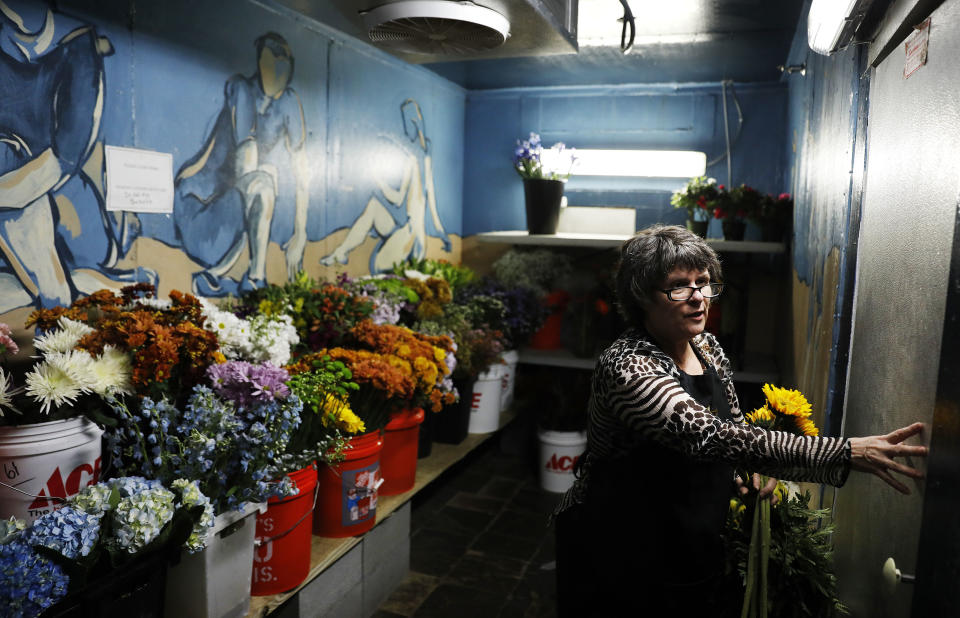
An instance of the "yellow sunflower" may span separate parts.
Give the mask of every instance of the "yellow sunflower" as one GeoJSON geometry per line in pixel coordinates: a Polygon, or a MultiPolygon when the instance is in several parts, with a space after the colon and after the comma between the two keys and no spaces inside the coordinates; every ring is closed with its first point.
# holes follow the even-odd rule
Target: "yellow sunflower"
{"type": "Polygon", "coordinates": [[[766,428],[772,428],[775,418],[774,414],[765,404],[764,406],[746,415],[746,419],[749,423],[766,428]]]}
{"type": "Polygon", "coordinates": [[[812,406],[800,391],[777,387],[770,384],[764,384],[762,390],[767,399],[769,406],[775,411],[780,414],[805,418],[809,417],[812,412],[812,406]]]}

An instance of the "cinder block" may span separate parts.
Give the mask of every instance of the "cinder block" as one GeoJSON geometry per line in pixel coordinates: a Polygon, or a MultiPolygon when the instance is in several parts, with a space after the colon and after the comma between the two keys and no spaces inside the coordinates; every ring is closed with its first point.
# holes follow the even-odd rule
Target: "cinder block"
{"type": "Polygon", "coordinates": [[[364,616],[369,616],[375,613],[380,604],[387,599],[396,587],[402,582],[409,570],[410,542],[410,506],[409,501],[364,536],[363,569],[364,582],[363,599],[364,616]]]}
{"type": "Polygon", "coordinates": [[[363,568],[364,576],[376,569],[380,563],[394,561],[396,550],[406,546],[406,556],[409,556],[410,520],[410,503],[408,502],[365,534],[363,541],[363,568]]]}
{"type": "Polygon", "coordinates": [[[365,569],[363,585],[363,600],[364,616],[372,616],[377,609],[393,592],[404,580],[409,571],[410,542],[408,537],[404,542],[395,547],[393,553],[378,562],[369,570],[365,569]]]}
{"type": "Polygon", "coordinates": [[[363,570],[363,544],[361,542],[298,592],[300,618],[313,618],[321,616],[325,618],[362,618],[363,602],[362,588],[363,570]]]}

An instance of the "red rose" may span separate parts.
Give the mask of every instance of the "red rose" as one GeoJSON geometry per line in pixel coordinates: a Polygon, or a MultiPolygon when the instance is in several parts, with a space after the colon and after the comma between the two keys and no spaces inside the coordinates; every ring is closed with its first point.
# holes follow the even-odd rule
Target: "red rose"
{"type": "Polygon", "coordinates": [[[602,299],[597,299],[595,302],[595,308],[598,313],[603,316],[607,315],[610,310],[609,304],[602,299]]]}
{"type": "Polygon", "coordinates": [[[791,195],[788,193],[781,193],[778,197],[778,201],[788,201],[791,199],[791,195]]]}
{"type": "Polygon", "coordinates": [[[726,212],[721,208],[717,207],[714,211],[713,213],[715,218],[717,219],[721,219],[725,217],[726,216],[726,212]]]}
{"type": "Polygon", "coordinates": [[[718,190],[722,191],[723,190],[725,189],[725,186],[721,184],[722,185],[718,185],[718,190]]]}
{"type": "Polygon", "coordinates": [[[706,208],[706,199],[704,196],[700,196],[697,200],[697,205],[702,208],[706,208]]]}

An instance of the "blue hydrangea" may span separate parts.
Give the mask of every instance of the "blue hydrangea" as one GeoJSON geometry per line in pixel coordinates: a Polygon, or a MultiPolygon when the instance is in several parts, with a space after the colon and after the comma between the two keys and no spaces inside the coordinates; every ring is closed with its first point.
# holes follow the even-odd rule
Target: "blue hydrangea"
{"type": "Polygon", "coordinates": [[[26,543],[19,539],[0,546],[0,615],[11,618],[23,618],[37,616],[66,595],[69,579],[58,565],[40,555],[26,543]]]}
{"type": "Polygon", "coordinates": [[[202,516],[195,525],[185,545],[189,552],[193,553],[203,550],[206,545],[209,528],[213,527],[215,522],[213,506],[208,497],[201,492],[197,481],[190,481],[183,479],[177,479],[170,486],[181,493],[181,500],[180,505],[187,506],[203,505],[204,509],[202,516]]]}
{"type": "Polygon", "coordinates": [[[145,488],[138,492],[121,499],[113,513],[114,537],[107,540],[108,547],[122,550],[131,554],[137,553],[155,539],[167,523],[172,519],[175,509],[174,501],[175,497],[172,492],[160,486],[155,488],[145,488]]]}
{"type": "Polygon", "coordinates": [[[100,518],[70,506],[65,506],[59,509],[46,514],[37,519],[29,529],[25,530],[22,536],[23,542],[36,546],[43,546],[58,552],[67,558],[72,559],[88,555],[98,541],[100,530],[100,518]]]}

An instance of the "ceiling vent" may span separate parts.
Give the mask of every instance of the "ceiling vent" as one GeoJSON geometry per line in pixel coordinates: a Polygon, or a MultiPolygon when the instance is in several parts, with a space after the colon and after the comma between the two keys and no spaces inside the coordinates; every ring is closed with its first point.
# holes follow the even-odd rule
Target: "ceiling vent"
{"type": "Polygon", "coordinates": [[[403,0],[381,5],[363,13],[363,18],[371,41],[381,47],[398,52],[418,54],[436,54],[452,56],[464,56],[493,49],[502,45],[510,35],[510,23],[503,15],[491,9],[469,2],[445,0],[403,0]]]}

